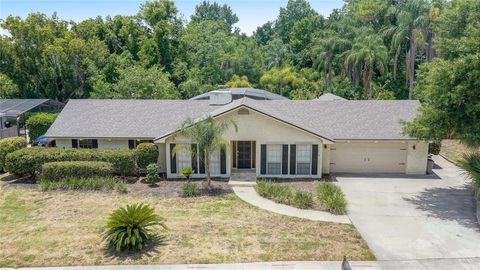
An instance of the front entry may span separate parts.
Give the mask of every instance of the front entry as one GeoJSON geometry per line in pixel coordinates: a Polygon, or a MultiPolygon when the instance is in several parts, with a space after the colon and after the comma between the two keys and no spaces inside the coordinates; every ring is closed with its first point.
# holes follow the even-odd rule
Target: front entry
{"type": "Polygon", "coordinates": [[[255,167],[254,164],[255,142],[251,141],[235,141],[234,144],[234,166],[238,169],[250,169],[255,167]]]}

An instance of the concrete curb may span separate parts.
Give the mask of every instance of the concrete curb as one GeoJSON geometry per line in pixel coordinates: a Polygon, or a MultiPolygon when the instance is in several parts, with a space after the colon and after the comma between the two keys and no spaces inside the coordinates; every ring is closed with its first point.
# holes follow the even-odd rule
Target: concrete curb
{"type": "Polygon", "coordinates": [[[334,215],[328,212],[313,210],[300,209],[290,206],[273,202],[273,201],[266,199],[257,194],[257,193],[253,187],[237,186],[232,186],[233,189],[236,195],[246,202],[265,210],[276,213],[288,216],[306,219],[316,221],[323,221],[330,222],[347,224],[351,224],[349,217],[345,215],[334,215]]]}

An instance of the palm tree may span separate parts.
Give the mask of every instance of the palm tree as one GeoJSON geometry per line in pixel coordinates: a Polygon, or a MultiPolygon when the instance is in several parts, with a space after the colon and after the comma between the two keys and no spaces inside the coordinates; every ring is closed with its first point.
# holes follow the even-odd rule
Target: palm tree
{"type": "Polygon", "coordinates": [[[316,57],[314,64],[318,69],[322,70],[326,70],[326,84],[328,89],[331,89],[332,85],[333,77],[333,61],[335,56],[349,48],[351,44],[348,40],[335,36],[333,36],[328,38],[320,40],[314,50],[316,57]]]}
{"type": "Polygon", "coordinates": [[[418,46],[422,44],[426,39],[424,31],[428,24],[429,19],[428,15],[429,9],[430,11],[429,4],[426,0],[406,0],[405,2],[392,6],[391,10],[396,18],[396,25],[386,29],[385,33],[392,36],[391,48],[397,51],[396,52],[394,60],[393,77],[396,78],[397,68],[397,62],[401,51],[402,45],[408,48],[406,55],[407,79],[409,86],[409,99],[412,99],[414,87],[415,63],[415,59],[417,52],[418,46]]]}
{"type": "MultiPolygon", "coordinates": [[[[189,138],[193,144],[197,144],[199,149],[203,150],[203,154],[199,154],[199,160],[205,164],[205,169],[207,185],[210,189],[211,184],[210,161],[211,154],[215,151],[222,149],[226,149],[229,143],[222,138],[223,134],[232,124],[237,132],[237,125],[232,121],[215,121],[213,117],[210,116],[198,122],[188,119],[183,122],[179,130],[174,137],[179,136],[189,138]]],[[[185,145],[177,144],[174,149],[174,154],[185,145]]]]}
{"type": "Polygon", "coordinates": [[[351,66],[358,71],[363,74],[363,79],[365,95],[367,96],[371,94],[371,87],[372,73],[376,70],[382,74],[386,69],[386,64],[388,56],[388,52],[381,37],[374,34],[372,34],[362,38],[357,39],[352,48],[346,52],[345,66],[351,66]]]}

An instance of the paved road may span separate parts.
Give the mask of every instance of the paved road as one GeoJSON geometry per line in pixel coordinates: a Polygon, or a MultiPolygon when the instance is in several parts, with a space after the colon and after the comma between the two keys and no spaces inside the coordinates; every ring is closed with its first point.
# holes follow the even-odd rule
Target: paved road
{"type": "Polygon", "coordinates": [[[350,218],[379,260],[405,260],[435,258],[457,258],[480,257],[480,231],[474,212],[475,208],[473,194],[473,188],[459,169],[444,160],[438,160],[443,169],[435,169],[436,176],[411,178],[374,175],[370,177],[360,176],[337,176],[338,183],[346,194],[349,205],[348,210],[350,218]]]}
{"type": "MultiPolygon", "coordinates": [[[[341,262],[337,261],[307,261],[303,262],[293,261],[286,261],[284,262],[270,262],[250,263],[195,265],[129,265],[107,266],[83,266],[61,267],[33,268],[19,268],[23,270],[260,270],[337,270],[341,269],[341,262]]],[[[464,259],[449,259],[390,261],[360,262],[349,262],[353,270],[426,270],[430,269],[441,270],[469,270],[480,269],[480,258],[468,258],[464,259]]]]}

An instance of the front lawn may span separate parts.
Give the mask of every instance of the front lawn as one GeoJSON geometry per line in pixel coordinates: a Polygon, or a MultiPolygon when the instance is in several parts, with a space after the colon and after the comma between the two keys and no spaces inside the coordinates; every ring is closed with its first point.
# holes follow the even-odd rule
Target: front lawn
{"type": "Polygon", "coordinates": [[[192,198],[125,195],[114,193],[84,192],[43,192],[32,189],[7,187],[4,182],[0,184],[0,267],[80,265],[204,263],[223,263],[286,260],[341,260],[345,254],[350,260],[371,260],[375,258],[353,225],[311,221],[274,214],[254,207],[242,201],[233,194],[214,196],[204,196],[192,198]],[[106,251],[100,233],[108,215],[117,207],[139,202],[147,203],[155,207],[158,214],[164,217],[168,228],[166,243],[141,254],[116,256],[106,251]]]}

